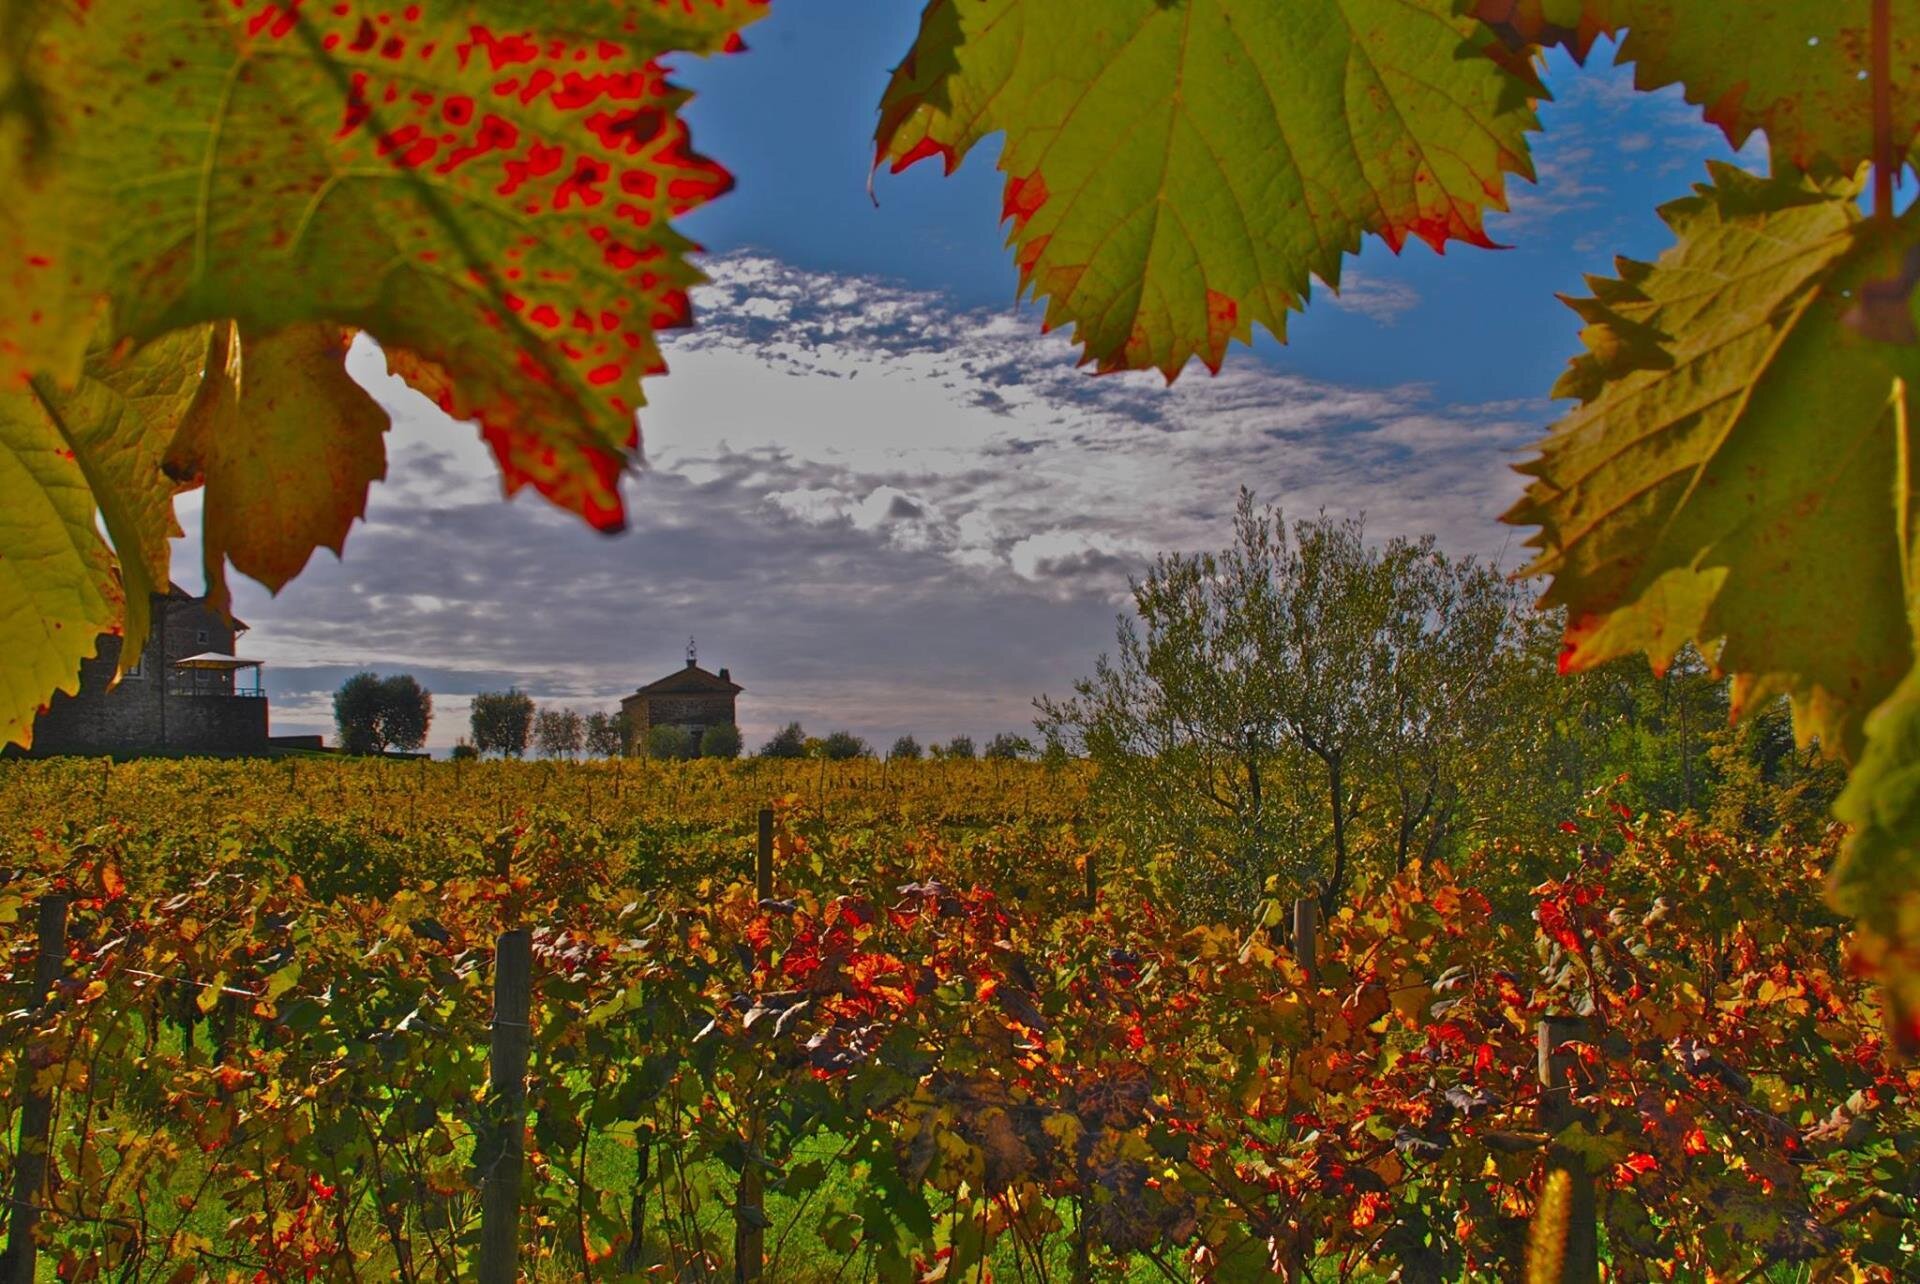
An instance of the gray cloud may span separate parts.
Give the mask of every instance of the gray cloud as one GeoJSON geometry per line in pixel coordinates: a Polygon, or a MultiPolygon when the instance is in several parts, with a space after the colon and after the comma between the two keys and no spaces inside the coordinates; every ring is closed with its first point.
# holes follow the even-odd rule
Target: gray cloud
{"type": "Polygon", "coordinates": [[[645,425],[650,469],[627,484],[631,532],[606,540],[530,495],[502,504],[493,468],[472,433],[385,374],[378,351],[363,340],[349,364],[394,416],[390,469],[340,562],[324,555],[276,600],[245,584],[236,607],[254,627],[247,650],[267,662],[277,731],[325,730],[332,685],[359,667],[415,672],[436,694],[435,746],[464,732],[467,696],[514,683],[541,699],[599,708],[676,666],[689,633],[709,668],[725,664],[746,687],[741,717],[751,743],[791,717],[817,731],[845,725],[869,737],[979,735],[1026,725],[1034,693],[1061,690],[1107,645],[1128,583],[1158,549],[1214,547],[1225,540],[1235,491],[1243,483],[1294,512],[1366,513],[1375,536],[1436,531],[1452,549],[1496,555],[1509,543],[1493,520],[1520,488],[1505,466],[1539,430],[1544,404],[1441,405],[1420,386],[1348,387],[1305,379],[1240,352],[1218,379],[1192,372],[1169,389],[1155,376],[1091,377],[1026,314],[953,310],[935,295],[876,280],[801,271],[762,255],[737,254],[710,261],[699,330],[670,344],[671,377],[650,383],[645,425]]]}

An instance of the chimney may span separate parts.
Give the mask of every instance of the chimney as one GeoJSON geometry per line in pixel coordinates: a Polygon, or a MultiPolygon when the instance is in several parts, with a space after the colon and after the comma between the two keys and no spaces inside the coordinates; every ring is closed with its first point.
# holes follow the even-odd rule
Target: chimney
{"type": "Polygon", "coordinates": [[[723,681],[731,681],[729,668],[723,667],[718,672],[718,677],[723,681]]]}

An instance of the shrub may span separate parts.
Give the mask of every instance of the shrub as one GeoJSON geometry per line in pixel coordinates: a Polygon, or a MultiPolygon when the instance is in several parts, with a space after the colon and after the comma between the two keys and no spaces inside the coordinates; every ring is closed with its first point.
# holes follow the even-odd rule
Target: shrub
{"type": "Polygon", "coordinates": [[[789,723],[774,734],[761,748],[760,757],[794,759],[805,757],[807,738],[800,723],[795,721],[789,723]]]}
{"type": "Polygon", "coordinates": [[[695,747],[692,739],[683,729],[673,726],[663,725],[650,728],[646,742],[647,756],[651,758],[684,760],[694,756],[695,747]]]}
{"type": "Polygon", "coordinates": [[[820,742],[820,756],[830,760],[847,760],[872,756],[872,751],[866,741],[850,732],[842,730],[831,733],[820,742]]]}
{"type": "Polygon", "coordinates": [[[738,758],[742,748],[742,738],[735,724],[727,723],[707,727],[700,737],[698,747],[699,756],[705,758],[729,759],[738,758]]]}

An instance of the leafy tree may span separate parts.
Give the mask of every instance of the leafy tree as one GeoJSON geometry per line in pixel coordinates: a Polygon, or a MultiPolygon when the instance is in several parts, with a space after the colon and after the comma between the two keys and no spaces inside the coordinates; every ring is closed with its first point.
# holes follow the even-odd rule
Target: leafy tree
{"type": "Polygon", "coordinates": [[[733,759],[738,757],[742,749],[742,738],[737,726],[731,723],[723,723],[707,727],[701,734],[698,745],[698,755],[704,758],[733,759]]]}
{"type": "Polygon", "coordinates": [[[372,672],[362,672],[350,676],[335,693],[333,705],[341,752],[360,755],[381,753],[385,746],[382,722],[384,701],[381,678],[372,672]]]}
{"type": "Polygon", "coordinates": [[[479,753],[496,753],[502,756],[522,757],[528,748],[535,707],[530,696],[514,688],[504,692],[479,693],[472,700],[470,719],[473,744],[479,753]]]}
{"type": "Polygon", "coordinates": [[[918,761],[922,756],[922,747],[911,734],[898,737],[889,750],[887,756],[889,760],[897,760],[918,761]]]}
{"type": "Polygon", "coordinates": [[[936,746],[933,751],[933,755],[936,759],[949,760],[973,760],[976,756],[975,746],[971,737],[966,735],[957,735],[943,745],[936,746]]]}
{"type": "Polygon", "coordinates": [[[625,752],[629,734],[627,717],[623,709],[610,712],[595,711],[587,715],[585,726],[585,748],[589,756],[606,758],[622,756],[625,752]]]}
{"type": "Polygon", "coordinates": [[[819,755],[829,760],[848,760],[871,756],[872,750],[865,740],[848,731],[839,730],[830,733],[820,741],[819,755]]]}
{"type": "Polygon", "coordinates": [[[697,745],[684,729],[670,725],[658,725],[649,729],[646,740],[646,753],[649,758],[669,760],[686,760],[695,756],[697,745]]]}
{"type": "Polygon", "coordinates": [[[411,751],[423,746],[431,720],[431,695],[410,675],[393,675],[383,679],[368,671],[348,677],[336,693],[333,704],[341,750],[351,754],[383,754],[389,747],[411,751]]]}
{"type": "Polygon", "coordinates": [[[1032,757],[1034,753],[1034,746],[1028,738],[1014,733],[997,733],[988,743],[982,754],[985,759],[1016,760],[1032,757]]]}
{"type": "Polygon", "coordinates": [[[1831,806],[1845,783],[1845,769],[1815,741],[1803,746],[1796,743],[1790,703],[1784,697],[1771,700],[1758,714],[1738,724],[1720,726],[1709,734],[1706,755],[1718,780],[1707,810],[1710,822],[1727,833],[1768,841],[1784,829],[1807,838],[1817,837],[1829,822],[1831,806]]]}
{"type": "Polygon", "coordinates": [[[418,751],[425,743],[432,719],[432,696],[411,674],[390,675],[383,684],[384,706],[381,723],[390,747],[408,751],[418,751]]]}
{"type": "Polygon", "coordinates": [[[1480,756],[1506,715],[1506,679],[1527,667],[1520,592],[1490,568],[1441,554],[1430,538],[1369,546],[1360,522],[1320,517],[1291,525],[1244,490],[1235,509],[1235,545],[1216,554],[1162,556],[1133,591],[1137,617],[1121,619],[1116,656],[1104,656],[1068,700],[1040,699],[1041,731],[1048,740],[1077,745],[1100,766],[1095,794],[1144,851],[1169,848],[1186,856],[1194,894],[1222,909],[1253,904],[1270,876],[1298,886],[1317,885],[1330,908],[1345,887],[1358,850],[1379,851],[1400,869],[1414,856],[1431,855],[1470,809],[1466,800],[1493,766],[1480,756]]]}
{"type": "Polygon", "coordinates": [[[800,723],[796,721],[787,724],[771,736],[758,752],[763,758],[786,759],[804,758],[807,754],[807,738],[800,723]]]}
{"type": "Polygon", "coordinates": [[[474,760],[480,758],[480,751],[470,742],[463,738],[452,747],[450,758],[457,761],[474,760]]]}
{"type": "Polygon", "coordinates": [[[535,715],[533,727],[533,739],[540,752],[549,757],[575,758],[586,744],[586,722],[580,713],[571,707],[559,708],[544,706],[535,715]]]}

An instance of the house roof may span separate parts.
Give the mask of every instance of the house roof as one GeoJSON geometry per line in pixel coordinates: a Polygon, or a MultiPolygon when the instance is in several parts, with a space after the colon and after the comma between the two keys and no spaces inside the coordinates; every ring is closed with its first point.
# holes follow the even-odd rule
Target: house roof
{"type": "MultiPolygon", "coordinates": [[[[166,594],[154,594],[155,597],[164,597],[173,600],[204,605],[207,600],[205,595],[194,595],[176,582],[170,580],[166,594]]],[[[247,632],[251,628],[243,621],[229,612],[226,617],[232,628],[237,632],[247,632]]]]}
{"type": "Polygon", "coordinates": [[[690,663],[685,667],[668,676],[638,688],[636,695],[677,694],[736,694],[744,689],[741,685],[704,669],[695,664],[690,663]]]}

